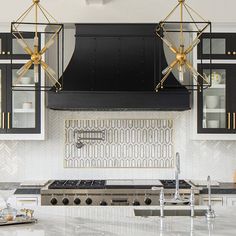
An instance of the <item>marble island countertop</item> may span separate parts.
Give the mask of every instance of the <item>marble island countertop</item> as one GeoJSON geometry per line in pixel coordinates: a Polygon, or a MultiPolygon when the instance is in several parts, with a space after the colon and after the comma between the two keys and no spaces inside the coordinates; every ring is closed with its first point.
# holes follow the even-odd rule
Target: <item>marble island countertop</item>
{"type": "MultiPolygon", "coordinates": [[[[38,223],[30,225],[26,225],[8,226],[0,227],[0,235],[4,236],[74,236],[141,236],[174,235],[178,236],[193,235],[204,236],[202,235],[226,236],[236,236],[236,228],[235,224],[236,220],[236,208],[215,208],[217,216],[213,221],[208,222],[205,217],[197,217],[193,218],[189,217],[167,217],[163,218],[157,217],[149,217],[147,218],[134,216],[134,209],[138,208],[142,209],[145,207],[39,207],[34,209],[35,211],[35,217],[38,218],[38,223]]],[[[146,209],[154,209],[154,207],[146,207],[146,209]]]]}

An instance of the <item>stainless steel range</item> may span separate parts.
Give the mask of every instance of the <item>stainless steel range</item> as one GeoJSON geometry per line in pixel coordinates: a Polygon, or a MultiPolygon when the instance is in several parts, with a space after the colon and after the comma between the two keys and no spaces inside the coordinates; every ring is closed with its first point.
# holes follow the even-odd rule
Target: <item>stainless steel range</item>
{"type": "MultiPolygon", "coordinates": [[[[41,190],[41,205],[48,205],[57,206],[64,205],[87,206],[91,205],[96,206],[100,205],[103,206],[110,205],[114,206],[116,205],[120,206],[137,205],[159,205],[159,196],[161,187],[163,187],[167,198],[173,198],[175,191],[175,180],[56,180],[54,181],[50,181],[48,185],[41,190]],[[155,190],[151,189],[156,186],[155,190]]],[[[183,180],[179,180],[180,193],[182,197],[189,197],[191,185],[183,180]]],[[[200,192],[196,190],[195,193],[197,194],[200,192]]]]}

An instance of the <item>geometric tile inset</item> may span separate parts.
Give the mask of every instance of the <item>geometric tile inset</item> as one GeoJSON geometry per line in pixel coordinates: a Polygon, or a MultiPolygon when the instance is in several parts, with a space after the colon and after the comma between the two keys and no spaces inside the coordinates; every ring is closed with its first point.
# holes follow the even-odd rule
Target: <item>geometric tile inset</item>
{"type": "Polygon", "coordinates": [[[64,162],[64,166],[70,168],[172,168],[174,164],[173,120],[169,119],[152,119],[148,120],[144,119],[106,119],[102,120],[65,120],[65,141],[64,162]],[[81,142],[84,146],[78,148],[78,138],[81,138],[81,142]]]}

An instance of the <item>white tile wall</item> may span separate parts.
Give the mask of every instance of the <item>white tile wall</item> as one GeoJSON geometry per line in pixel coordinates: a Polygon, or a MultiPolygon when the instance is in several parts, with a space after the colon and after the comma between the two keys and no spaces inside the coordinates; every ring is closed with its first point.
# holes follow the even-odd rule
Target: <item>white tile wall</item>
{"type": "Polygon", "coordinates": [[[82,119],[78,120],[65,120],[65,146],[64,157],[65,167],[69,167],[74,168],[83,167],[102,168],[100,167],[111,168],[170,168],[174,166],[174,146],[173,137],[174,123],[172,119],[101,119],[97,120],[91,119],[82,119]],[[81,145],[85,145],[81,147],[77,147],[79,143],[81,145]],[[93,140],[94,138],[101,140],[93,140]]]}
{"type": "Polygon", "coordinates": [[[46,141],[8,141],[0,142],[0,181],[17,181],[33,179],[76,178],[165,178],[174,178],[174,169],[149,169],[123,168],[112,169],[98,168],[94,169],[82,168],[76,168],[72,169],[63,167],[64,147],[64,125],[65,119],[164,119],[173,118],[175,123],[174,138],[176,149],[181,155],[181,178],[197,178],[204,179],[210,174],[213,179],[217,179],[223,181],[232,181],[233,177],[233,173],[236,169],[236,141],[190,141],[190,118],[191,116],[190,111],[182,112],[138,112],[77,112],[55,111],[49,110],[47,115],[48,117],[48,137],[46,141]]]}

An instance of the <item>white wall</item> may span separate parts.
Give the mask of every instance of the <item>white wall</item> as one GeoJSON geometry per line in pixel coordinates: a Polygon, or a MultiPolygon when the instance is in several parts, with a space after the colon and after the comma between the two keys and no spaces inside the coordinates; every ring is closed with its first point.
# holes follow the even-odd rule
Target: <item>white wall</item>
{"type": "Polygon", "coordinates": [[[190,141],[190,135],[191,125],[190,121],[191,111],[170,113],[162,112],[70,112],[56,111],[48,110],[48,139],[45,141],[6,141],[0,143],[0,181],[18,181],[30,179],[79,178],[166,178],[174,178],[174,169],[78,169],[67,169],[63,168],[64,129],[64,120],[70,118],[74,119],[119,118],[175,118],[175,150],[180,152],[181,156],[181,178],[187,178],[204,179],[210,174],[213,179],[217,179],[223,181],[232,181],[233,177],[233,173],[236,169],[236,141],[190,141]]]}
{"type": "MultiPolygon", "coordinates": [[[[86,5],[86,0],[41,0],[41,4],[47,8],[56,18],[59,22],[139,22],[157,22],[164,18],[171,9],[177,4],[177,0],[107,0],[108,3],[104,5],[86,5]]],[[[224,1],[218,0],[186,0],[187,3],[197,10],[207,19],[213,22],[236,22],[236,16],[235,12],[236,4],[235,0],[228,0],[224,1]]],[[[0,22],[10,22],[17,19],[18,16],[31,4],[31,0],[9,0],[7,1],[1,1],[1,7],[0,22]]]]}

